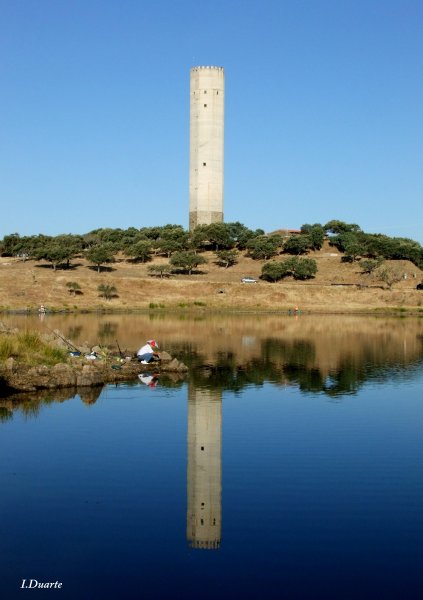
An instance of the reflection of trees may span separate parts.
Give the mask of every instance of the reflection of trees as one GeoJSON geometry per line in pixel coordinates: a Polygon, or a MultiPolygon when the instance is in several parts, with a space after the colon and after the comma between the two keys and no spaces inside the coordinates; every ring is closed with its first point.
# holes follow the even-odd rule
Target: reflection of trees
{"type": "Polygon", "coordinates": [[[4,422],[9,420],[13,418],[13,412],[7,408],[5,407],[0,406],[0,422],[4,422]]]}
{"type": "Polygon", "coordinates": [[[262,349],[262,356],[270,361],[280,359],[282,358],[285,363],[291,364],[305,365],[310,364],[315,358],[316,353],[314,343],[306,340],[298,339],[291,341],[271,339],[268,339],[263,342],[262,349]]]}
{"type": "Polygon", "coordinates": [[[116,323],[108,322],[103,322],[99,327],[97,335],[98,335],[98,339],[102,341],[111,339],[111,338],[115,337],[118,329],[118,325],[116,323]]]}
{"type": "Polygon", "coordinates": [[[421,359],[408,360],[401,356],[387,358],[380,347],[363,344],[361,354],[347,354],[341,355],[337,368],[331,368],[326,371],[316,363],[315,345],[307,340],[295,340],[291,342],[284,340],[268,339],[263,342],[261,359],[252,359],[242,364],[232,352],[218,352],[213,362],[202,362],[202,356],[192,350],[183,357],[192,370],[190,379],[198,387],[212,387],[218,390],[226,390],[237,392],[250,385],[262,385],[266,382],[284,385],[297,385],[301,391],[325,394],[332,397],[348,394],[355,394],[368,381],[384,382],[389,379],[406,376],[410,377],[421,368],[421,359]]]}
{"type": "Polygon", "coordinates": [[[72,340],[75,341],[79,340],[82,330],[82,326],[70,326],[67,331],[67,332],[66,336],[68,340],[72,340]]]}
{"type": "Polygon", "coordinates": [[[36,418],[38,415],[43,405],[51,404],[57,402],[62,402],[75,397],[75,388],[64,388],[52,390],[44,390],[32,392],[27,392],[8,395],[6,400],[0,401],[0,412],[6,411],[12,414],[16,411],[21,412],[27,418],[36,418]]]}

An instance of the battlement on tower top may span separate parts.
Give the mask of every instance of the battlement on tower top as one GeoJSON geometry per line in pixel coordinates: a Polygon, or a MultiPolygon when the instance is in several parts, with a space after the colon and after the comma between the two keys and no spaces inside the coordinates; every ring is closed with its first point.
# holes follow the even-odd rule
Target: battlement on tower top
{"type": "Polygon", "coordinates": [[[197,66],[191,68],[191,71],[194,71],[206,69],[212,69],[219,70],[223,71],[223,67],[215,66],[197,66]]]}

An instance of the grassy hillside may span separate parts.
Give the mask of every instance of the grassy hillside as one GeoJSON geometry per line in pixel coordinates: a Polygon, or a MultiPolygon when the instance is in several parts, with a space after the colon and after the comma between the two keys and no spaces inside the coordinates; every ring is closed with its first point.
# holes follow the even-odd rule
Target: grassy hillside
{"type": "Polygon", "coordinates": [[[415,311],[422,310],[423,292],[416,290],[416,285],[423,280],[423,272],[409,261],[386,261],[386,266],[390,266],[406,277],[393,285],[391,290],[373,275],[362,275],[359,262],[349,263],[342,262],[342,255],[325,242],[322,250],[307,254],[317,261],[318,271],[314,279],[302,282],[286,279],[276,283],[260,281],[256,284],[241,284],[241,277],[249,275],[259,278],[265,260],[254,260],[242,255],[236,265],[227,269],[216,266],[214,252],[203,253],[209,262],[192,275],[174,275],[164,280],[148,275],[148,265],[169,262],[164,257],[156,257],[152,262],[145,264],[133,263],[122,257],[108,268],[99,273],[84,259],[74,259],[70,269],[53,270],[51,264],[41,261],[22,261],[16,258],[0,258],[0,310],[37,310],[41,303],[51,310],[94,310],[99,309],[122,310],[154,308],[160,310],[169,308],[273,310],[286,310],[297,305],[304,311],[344,312],[398,309],[415,311]],[[102,284],[116,287],[117,296],[109,300],[99,297],[98,286],[102,284]],[[73,295],[67,286],[69,282],[78,283],[81,292],[73,295]]]}

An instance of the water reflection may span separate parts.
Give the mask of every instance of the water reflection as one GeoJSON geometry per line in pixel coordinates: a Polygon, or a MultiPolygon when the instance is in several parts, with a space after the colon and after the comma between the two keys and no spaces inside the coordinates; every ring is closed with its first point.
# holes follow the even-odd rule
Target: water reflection
{"type": "Polygon", "coordinates": [[[221,442],[222,420],[222,397],[219,391],[203,389],[198,389],[190,385],[188,389],[188,427],[187,508],[187,540],[192,548],[216,549],[220,546],[221,536],[221,442]]]}
{"type": "MultiPolygon", "coordinates": [[[[105,388],[83,388],[32,393],[0,400],[2,512],[3,571],[14,594],[21,577],[56,577],[59,572],[71,598],[105,596],[138,597],[140,584],[146,597],[185,597],[230,595],[278,598],[392,597],[418,597],[409,591],[421,590],[422,504],[422,324],[417,320],[305,320],[220,319],[178,323],[162,320],[167,329],[148,329],[144,319],[142,339],[155,332],[166,348],[192,366],[187,380],[161,376],[154,390],[139,380],[105,388]],[[222,465],[222,406],[225,400],[225,459],[222,465]],[[338,407],[326,399],[348,394],[357,394],[338,407]],[[201,552],[196,549],[216,549],[220,552],[201,552]],[[65,407],[57,405],[74,397],[65,407]]],[[[102,329],[118,335],[122,347],[133,344],[119,329],[102,329]]],[[[87,340],[90,332],[81,321],[80,337],[87,340]]]]}
{"type": "MultiPolygon", "coordinates": [[[[140,340],[153,336],[159,339],[161,346],[190,367],[188,378],[192,387],[212,390],[219,392],[226,390],[237,393],[249,386],[261,386],[268,382],[280,387],[295,386],[303,392],[324,394],[332,398],[340,398],[344,395],[357,393],[366,382],[379,383],[392,379],[401,380],[417,377],[423,366],[423,319],[408,318],[340,317],[301,317],[297,320],[281,316],[247,316],[211,315],[200,320],[185,316],[184,320],[171,315],[162,315],[160,319],[146,315],[49,315],[49,328],[57,328],[75,343],[90,345],[93,340],[127,349],[137,348],[140,340]]],[[[88,389],[43,393],[46,398],[70,398],[77,393],[86,404],[94,404],[101,390],[88,389]]],[[[4,322],[10,326],[27,327],[42,326],[36,317],[9,316],[4,322]]],[[[172,387],[183,385],[179,378],[169,375],[160,379],[159,386],[172,387]]],[[[10,408],[1,403],[4,410],[0,419],[9,419],[10,408]]],[[[34,400],[33,407],[42,400],[39,395],[34,400]]],[[[25,406],[28,406],[30,396],[26,395],[25,406]]]]}
{"type": "Polygon", "coordinates": [[[345,316],[314,316],[302,315],[297,319],[282,315],[206,315],[196,318],[187,314],[125,314],[121,315],[83,314],[68,315],[47,315],[46,324],[40,322],[36,316],[2,315],[0,320],[11,327],[32,328],[47,332],[57,329],[76,344],[92,346],[106,344],[113,346],[117,350],[117,344],[124,350],[136,350],[145,339],[153,338],[160,340],[160,346],[176,356],[180,354],[191,360],[192,364],[208,364],[215,365],[230,360],[239,365],[248,365],[254,362],[270,363],[282,357],[285,364],[295,364],[306,365],[308,369],[318,369],[324,380],[333,373],[345,369],[345,363],[356,365],[369,363],[407,364],[422,357],[423,319],[410,317],[404,318],[345,316]]]}

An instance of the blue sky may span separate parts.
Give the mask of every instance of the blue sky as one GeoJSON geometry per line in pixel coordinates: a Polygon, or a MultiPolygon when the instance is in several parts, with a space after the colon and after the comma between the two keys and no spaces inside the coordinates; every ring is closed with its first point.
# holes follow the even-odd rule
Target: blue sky
{"type": "Polygon", "coordinates": [[[0,196],[1,202],[0,237],[13,232],[28,235],[37,234],[84,233],[99,227],[125,228],[174,223],[188,227],[189,121],[189,75],[191,66],[214,65],[225,67],[225,221],[239,221],[254,229],[298,228],[305,223],[325,222],[334,218],[357,223],[366,231],[423,240],[423,1],[414,0],[216,0],[212,2],[184,0],[0,0],[0,196]]]}

